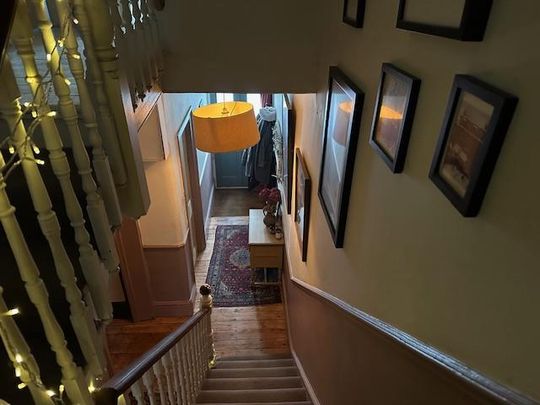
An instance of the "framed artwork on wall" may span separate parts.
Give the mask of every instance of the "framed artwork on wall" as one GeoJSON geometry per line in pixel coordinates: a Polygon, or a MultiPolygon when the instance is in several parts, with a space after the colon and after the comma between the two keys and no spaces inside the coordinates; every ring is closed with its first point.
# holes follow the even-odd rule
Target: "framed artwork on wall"
{"type": "Polygon", "coordinates": [[[347,24],[357,28],[362,28],[363,24],[365,9],[365,0],[344,0],[343,11],[343,17],[342,21],[347,24]]]}
{"type": "Polygon", "coordinates": [[[452,1],[444,0],[400,0],[399,4],[396,27],[402,29],[464,41],[482,41],[484,36],[493,0],[456,0],[452,1]]]}
{"type": "Polygon", "coordinates": [[[444,120],[432,162],[429,177],[464,217],[476,216],[480,208],[506,134],[518,101],[516,97],[495,88],[473,77],[465,75],[456,75],[451,92],[444,120]]]}
{"type": "Polygon", "coordinates": [[[291,176],[293,171],[295,140],[295,116],[293,108],[293,103],[292,96],[286,94],[282,94],[283,100],[281,115],[282,135],[282,143],[283,149],[282,153],[283,157],[282,178],[283,187],[285,195],[284,201],[286,206],[287,213],[291,215],[292,189],[292,183],[291,176]]]}
{"type": "Polygon", "coordinates": [[[297,147],[296,152],[295,191],[295,205],[294,216],[295,226],[302,255],[302,261],[307,261],[307,254],[309,230],[311,191],[311,179],[301,153],[297,147]]]}
{"type": "Polygon", "coordinates": [[[382,71],[380,80],[370,139],[370,144],[381,157],[393,173],[400,173],[403,169],[413,120],[420,86],[420,80],[390,64],[384,63],[382,67],[382,71]]]}
{"type": "Polygon", "coordinates": [[[331,67],[329,77],[329,91],[327,101],[325,127],[323,142],[323,150],[321,162],[318,191],[318,195],[336,247],[341,248],[343,244],[356,151],[358,141],[361,115],[364,97],[364,93],[337,67],[331,67]]]}

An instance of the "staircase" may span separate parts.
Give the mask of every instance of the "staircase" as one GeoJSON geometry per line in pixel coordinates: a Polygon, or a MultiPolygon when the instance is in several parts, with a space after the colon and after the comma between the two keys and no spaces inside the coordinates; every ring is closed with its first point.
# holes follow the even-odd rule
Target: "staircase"
{"type": "Polygon", "coordinates": [[[226,404],[236,404],[253,405],[257,404],[272,405],[311,405],[309,397],[304,387],[296,365],[290,355],[268,355],[253,357],[227,357],[219,359],[213,369],[209,370],[196,403],[201,404],[219,405],[226,404]]]}

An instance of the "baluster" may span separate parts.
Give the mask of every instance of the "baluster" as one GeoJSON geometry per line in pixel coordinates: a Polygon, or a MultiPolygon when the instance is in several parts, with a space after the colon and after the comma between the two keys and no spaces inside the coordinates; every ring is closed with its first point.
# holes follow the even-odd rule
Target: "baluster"
{"type": "Polygon", "coordinates": [[[41,381],[39,369],[37,362],[31,353],[30,349],[20,330],[11,316],[7,315],[8,308],[3,298],[3,290],[0,286],[0,335],[9,358],[13,362],[13,367],[17,370],[16,374],[20,375],[20,379],[29,389],[32,397],[35,403],[41,405],[53,405],[52,399],[47,395],[46,390],[41,381]],[[19,362],[22,358],[24,362],[19,362]]]}
{"type": "Polygon", "coordinates": [[[174,397],[173,380],[172,382],[173,376],[170,374],[172,373],[171,368],[171,362],[169,356],[165,355],[160,359],[165,373],[167,388],[167,392],[170,404],[173,405],[175,404],[174,397]]]}
{"type": "Polygon", "coordinates": [[[130,4],[130,0],[120,0],[122,14],[123,26],[125,31],[126,45],[126,56],[128,57],[123,60],[123,65],[132,69],[135,73],[135,85],[138,98],[142,101],[144,100],[146,91],[145,86],[145,80],[146,82],[144,71],[139,59],[139,55],[142,54],[140,48],[141,44],[138,43],[136,30],[133,22],[135,18],[132,13],[132,9],[130,4]]]}
{"type": "MultiPolygon", "coordinates": [[[[86,228],[83,213],[72,184],[70,176],[70,167],[64,151],[59,133],[53,118],[46,115],[51,111],[48,104],[41,102],[45,100],[42,78],[38,71],[32,44],[32,32],[26,4],[22,1],[19,6],[12,32],[12,40],[23,63],[27,80],[32,91],[33,99],[41,106],[38,113],[41,117],[41,126],[44,136],[45,145],[49,153],[49,158],[53,171],[59,182],[67,215],[74,230],[75,239],[78,245],[79,259],[83,273],[90,289],[97,313],[100,319],[110,319],[112,315],[112,308],[108,293],[108,286],[106,278],[106,271],[91,243],[89,234],[86,228]]],[[[70,305],[71,321],[82,350],[89,365],[95,376],[104,374],[106,366],[106,361],[95,326],[88,316],[87,309],[83,303],[82,294],[77,285],[73,268],[70,262],[59,275],[62,284],[66,290],[66,299],[70,305]]]]}
{"type": "Polygon", "coordinates": [[[139,4],[139,0],[130,0],[133,18],[135,19],[134,30],[138,51],[137,53],[138,57],[138,62],[141,67],[141,70],[143,75],[145,88],[149,91],[152,87],[152,69],[147,59],[148,55],[151,51],[147,44],[148,38],[147,34],[145,31],[145,25],[143,22],[143,16],[139,4]]]}
{"type": "MultiPolygon", "coordinates": [[[[133,51],[129,49],[126,38],[126,31],[119,9],[119,5],[117,0],[107,0],[109,5],[114,33],[114,38],[115,44],[121,54],[124,54],[128,61],[130,60],[129,54],[133,51]]],[[[124,69],[128,78],[129,87],[133,109],[136,109],[138,101],[137,96],[135,69],[124,69]]],[[[75,0],[80,1],[82,0],[75,0]]]]}
{"type": "Polygon", "coordinates": [[[146,4],[146,8],[148,11],[149,16],[152,30],[155,54],[156,59],[158,68],[158,75],[163,69],[163,57],[161,49],[160,35],[159,24],[157,16],[154,7],[148,4],[150,0],[143,0],[146,4]]]}
{"type": "Polygon", "coordinates": [[[145,36],[146,44],[149,56],[148,59],[149,61],[151,77],[156,83],[159,77],[159,69],[157,57],[157,49],[155,39],[154,32],[151,19],[149,12],[149,8],[148,4],[146,0],[140,0],[140,7],[143,23],[145,30],[144,32],[145,36]]]}
{"type": "Polygon", "coordinates": [[[54,89],[59,99],[59,106],[62,117],[66,123],[71,140],[74,159],[82,181],[82,186],[86,194],[87,208],[100,254],[103,259],[108,270],[115,271],[119,263],[119,258],[114,243],[113,237],[105,208],[93,177],[90,162],[80,130],[78,123],[78,113],[70,95],[69,87],[61,73],[60,64],[60,54],[56,45],[57,41],[52,30],[52,24],[49,19],[44,0],[32,0],[33,6],[40,31],[44,47],[47,53],[51,55],[49,65],[53,81],[54,89]]]}
{"type": "Polygon", "coordinates": [[[192,347],[192,359],[193,363],[194,381],[194,390],[196,395],[198,395],[199,390],[200,378],[200,374],[198,358],[197,353],[197,342],[195,338],[196,332],[196,325],[192,330],[190,334],[190,339],[192,347]]]}
{"type": "Polygon", "coordinates": [[[209,313],[204,317],[205,333],[204,339],[206,343],[206,351],[205,356],[208,360],[208,368],[214,368],[216,360],[216,355],[214,346],[213,341],[213,333],[211,325],[211,317],[213,301],[213,298],[211,294],[211,287],[207,284],[203,284],[200,288],[200,305],[201,309],[208,309],[209,313]]]}
{"type": "Polygon", "coordinates": [[[92,147],[92,153],[94,168],[97,180],[100,185],[109,221],[114,226],[120,226],[122,221],[122,216],[108,158],[103,148],[103,140],[98,128],[96,120],[96,115],[93,104],[85,78],[85,73],[84,68],[79,51],[75,28],[72,22],[72,11],[68,3],[64,0],[56,0],[56,7],[60,21],[67,25],[64,46],[66,47],[68,63],[76,83],[79,95],[82,120],[87,130],[88,138],[92,147]]]}
{"type": "Polygon", "coordinates": [[[154,405],[157,404],[156,399],[154,388],[154,384],[156,380],[156,377],[153,372],[153,369],[151,369],[144,373],[142,379],[143,379],[143,383],[146,388],[146,390],[150,405],[154,405]]]}
{"type": "Polygon", "coordinates": [[[180,378],[179,371],[177,367],[177,360],[175,356],[174,350],[170,350],[165,356],[169,356],[172,370],[172,374],[173,378],[172,380],[174,383],[175,402],[173,403],[180,404],[181,392],[180,378]]]}
{"type": "Polygon", "coordinates": [[[156,377],[159,393],[160,405],[166,405],[168,402],[165,390],[165,386],[166,382],[163,379],[164,371],[163,366],[160,360],[158,360],[153,366],[153,371],[156,377]]]}
{"type": "Polygon", "coordinates": [[[144,396],[144,388],[142,384],[140,379],[138,379],[130,388],[131,392],[133,395],[138,405],[145,405],[144,396]]]}
{"type": "Polygon", "coordinates": [[[205,367],[205,363],[203,353],[203,348],[202,343],[203,345],[202,336],[202,331],[203,327],[201,322],[199,322],[197,326],[196,332],[198,349],[197,354],[198,354],[199,374],[199,392],[205,377],[206,371],[205,367]]]}
{"type": "Polygon", "coordinates": [[[184,363],[186,371],[187,383],[188,403],[193,403],[195,399],[194,386],[193,366],[191,360],[190,352],[190,348],[188,339],[182,339],[183,346],[182,351],[184,359],[184,363]]]}
{"type": "MultiPolygon", "coordinates": [[[[30,299],[37,309],[49,344],[56,355],[56,359],[61,368],[62,374],[62,382],[66,389],[68,395],[72,400],[81,404],[91,404],[91,399],[81,371],[74,363],[72,355],[66,345],[64,334],[49,304],[47,290],[42,280],[39,276],[39,271],[14,215],[15,209],[10,203],[5,189],[6,185],[4,178],[0,176],[0,218],[30,299]]],[[[48,194],[34,159],[32,149],[21,147],[18,152],[21,164],[33,202],[38,209],[38,220],[43,233],[47,239],[54,257],[61,259],[65,252],[60,236],[60,228],[55,213],[51,210],[50,201],[48,194]]],[[[21,120],[21,109],[18,101],[19,95],[8,58],[5,58],[0,75],[0,110],[10,129],[12,143],[19,148],[27,138],[26,130],[21,120]]],[[[0,168],[5,166],[3,157],[0,157],[0,168]]]]}
{"type": "Polygon", "coordinates": [[[187,404],[187,396],[185,380],[185,374],[182,368],[182,360],[179,348],[181,347],[179,342],[170,350],[174,351],[176,360],[176,367],[178,374],[178,381],[180,390],[178,396],[178,402],[182,404],[187,404]]]}

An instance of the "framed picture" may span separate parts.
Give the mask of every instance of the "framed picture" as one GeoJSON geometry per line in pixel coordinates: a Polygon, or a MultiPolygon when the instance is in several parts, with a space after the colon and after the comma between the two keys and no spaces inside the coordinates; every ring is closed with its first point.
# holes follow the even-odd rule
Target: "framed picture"
{"type": "Polygon", "coordinates": [[[292,95],[286,94],[274,94],[274,105],[276,108],[277,118],[281,129],[282,145],[282,151],[281,174],[280,178],[283,188],[284,195],[283,202],[286,208],[287,214],[291,214],[292,186],[291,176],[293,171],[295,140],[295,115],[293,107],[292,95]]]}
{"type": "Polygon", "coordinates": [[[343,13],[343,22],[354,27],[359,28],[363,26],[364,15],[365,11],[365,0],[344,0],[343,13]]]}
{"type": "Polygon", "coordinates": [[[307,253],[309,229],[311,190],[311,180],[301,153],[300,149],[296,149],[296,156],[295,189],[295,211],[294,216],[295,226],[302,255],[302,261],[307,261],[307,253]]]}
{"type": "Polygon", "coordinates": [[[465,75],[457,75],[454,80],[444,121],[433,158],[429,176],[437,186],[460,212],[465,217],[476,216],[479,211],[507,131],[511,121],[518,99],[473,77],[465,75]]]}
{"type": "Polygon", "coordinates": [[[400,173],[403,169],[413,120],[420,86],[420,80],[390,64],[383,64],[370,138],[370,144],[394,173],[400,173]]]}
{"type": "Polygon", "coordinates": [[[457,1],[439,0],[400,0],[399,5],[396,26],[398,28],[465,41],[482,41],[489,17],[492,4],[492,0],[461,0],[457,1]]]}
{"type": "Polygon", "coordinates": [[[329,77],[329,91],[327,101],[325,128],[318,191],[318,195],[336,247],[341,248],[343,244],[354,165],[359,133],[361,115],[364,97],[364,93],[337,67],[331,67],[329,77]]]}

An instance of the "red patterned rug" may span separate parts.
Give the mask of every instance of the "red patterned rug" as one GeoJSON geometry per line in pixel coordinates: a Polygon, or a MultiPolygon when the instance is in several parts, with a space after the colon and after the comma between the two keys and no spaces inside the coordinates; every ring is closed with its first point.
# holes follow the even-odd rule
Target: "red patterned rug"
{"type": "Polygon", "coordinates": [[[248,225],[218,225],[216,229],[215,241],[206,281],[206,283],[211,284],[215,307],[223,307],[250,306],[266,304],[272,304],[281,302],[281,296],[279,286],[252,287],[252,270],[249,266],[248,231],[248,225]]]}

